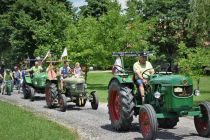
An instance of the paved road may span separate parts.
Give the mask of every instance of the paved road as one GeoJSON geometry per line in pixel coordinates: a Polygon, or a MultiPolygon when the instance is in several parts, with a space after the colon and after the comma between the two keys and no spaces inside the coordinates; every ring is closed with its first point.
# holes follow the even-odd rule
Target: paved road
{"type": "MultiPolygon", "coordinates": [[[[96,111],[91,109],[90,103],[87,103],[85,108],[74,107],[74,104],[69,104],[67,112],[61,112],[56,109],[49,109],[46,107],[46,103],[43,95],[39,94],[36,95],[36,101],[32,102],[28,100],[23,99],[23,95],[15,92],[12,96],[0,95],[0,100],[7,101],[17,105],[28,109],[37,114],[40,114],[67,127],[72,128],[78,132],[84,140],[141,140],[142,136],[138,129],[138,118],[134,118],[131,130],[127,132],[120,133],[113,130],[110,124],[107,107],[106,103],[100,104],[99,109],[96,111]]],[[[210,138],[203,138],[198,136],[194,126],[193,119],[191,118],[181,118],[177,126],[173,129],[168,130],[164,129],[159,129],[157,139],[162,140],[164,139],[171,140],[210,140],[210,138]]]]}

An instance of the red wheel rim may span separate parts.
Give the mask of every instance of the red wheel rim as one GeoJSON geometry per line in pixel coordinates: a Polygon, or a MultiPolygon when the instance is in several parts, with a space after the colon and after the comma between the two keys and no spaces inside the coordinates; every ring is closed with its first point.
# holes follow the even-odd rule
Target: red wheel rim
{"type": "Polygon", "coordinates": [[[109,103],[109,108],[111,115],[111,119],[114,121],[116,121],[120,119],[120,98],[118,94],[117,95],[117,90],[112,90],[111,93],[110,102],[109,100],[110,105],[109,103]]]}
{"type": "Polygon", "coordinates": [[[48,105],[51,105],[53,100],[51,95],[50,90],[48,87],[45,92],[46,96],[46,101],[48,105]]]}
{"type": "Polygon", "coordinates": [[[203,106],[201,106],[201,112],[203,116],[202,118],[195,118],[195,125],[198,131],[201,132],[206,131],[208,128],[208,114],[207,109],[203,106]]]}
{"type": "Polygon", "coordinates": [[[148,136],[150,134],[151,128],[148,114],[146,113],[148,112],[140,112],[139,118],[140,130],[140,131],[143,135],[144,136],[148,136]]]}

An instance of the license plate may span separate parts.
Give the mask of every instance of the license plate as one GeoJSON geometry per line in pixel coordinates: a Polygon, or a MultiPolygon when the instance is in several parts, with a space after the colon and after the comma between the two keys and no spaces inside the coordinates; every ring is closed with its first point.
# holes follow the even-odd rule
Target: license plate
{"type": "Polygon", "coordinates": [[[183,89],[179,87],[175,88],[174,87],[174,92],[183,92],[183,89]]]}

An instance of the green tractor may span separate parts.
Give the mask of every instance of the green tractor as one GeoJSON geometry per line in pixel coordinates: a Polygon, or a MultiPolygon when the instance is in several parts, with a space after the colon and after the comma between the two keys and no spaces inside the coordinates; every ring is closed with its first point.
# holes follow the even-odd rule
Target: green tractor
{"type": "Polygon", "coordinates": [[[207,137],[210,136],[210,104],[207,102],[200,103],[199,106],[193,106],[193,96],[198,96],[201,92],[198,90],[193,90],[193,84],[192,80],[188,77],[183,76],[179,75],[175,75],[169,72],[157,72],[153,75],[149,75],[145,76],[147,69],[142,74],[143,77],[148,77],[148,83],[144,85],[145,91],[145,102],[146,103],[142,104],[141,95],[133,80],[133,72],[129,72],[124,69],[123,56],[131,56],[135,57],[139,56],[139,53],[133,52],[115,52],[112,56],[116,56],[121,59],[122,66],[116,66],[118,71],[113,77],[110,81],[108,87],[108,107],[111,124],[114,129],[118,131],[127,131],[130,129],[133,119],[133,115],[139,115],[139,127],[144,139],[151,140],[155,139],[157,134],[158,128],[172,128],[176,126],[179,120],[179,117],[190,116],[194,116],[194,121],[195,127],[199,135],[203,137],[207,137]]]}
{"type": "Polygon", "coordinates": [[[76,106],[80,107],[84,107],[86,103],[87,100],[91,102],[91,105],[92,109],[96,110],[98,109],[99,101],[96,91],[88,92],[87,91],[87,85],[85,81],[85,78],[81,76],[82,77],[77,77],[73,75],[69,75],[68,77],[63,80],[63,90],[61,90],[61,82],[59,74],[56,78],[57,79],[52,79],[47,81],[47,85],[45,91],[45,95],[47,106],[50,108],[52,108],[58,105],[59,105],[60,109],[60,111],[65,112],[67,108],[67,102],[72,102],[76,103],[76,106]]]}
{"type": "Polygon", "coordinates": [[[23,91],[24,99],[26,99],[30,98],[31,101],[34,101],[35,99],[35,93],[44,93],[45,91],[46,82],[48,77],[46,72],[44,72],[37,74],[33,74],[25,75],[23,81],[22,89],[23,91]]]}

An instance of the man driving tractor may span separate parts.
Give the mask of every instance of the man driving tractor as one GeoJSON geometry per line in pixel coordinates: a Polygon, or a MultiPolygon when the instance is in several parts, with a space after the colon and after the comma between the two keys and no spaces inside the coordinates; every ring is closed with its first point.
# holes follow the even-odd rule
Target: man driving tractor
{"type": "Polygon", "coordinates": [[[144,89],[144,85],[142,84],[146,84],[148,82],[147,80],[148,76],[146,75],[150,75],[154,74],[154,70],[151,64],[147,59],[148,54],[146,52],[142,52],[140,55],[140,56],[138,61],[134,63],[133,68],[133,70],[135,74],[134,80],[136,85],[138,86],[142,99],[142,103],[144,103],[144,98],[145,94],[144,89]],[[145,75],[142,75],[145,70],[149,70],[145,72],[145,75]]]}
{"type": "Polygon", "coordinates": [[[36,60],[35,65],[36,66],[34,66],[30,69],[26,70],[26,72],[28,72],[33,71],[33,73],[38,74],[42,71],[43,71],[43,69],[40,65],[39,67],[39,64],[36,60]]]}

